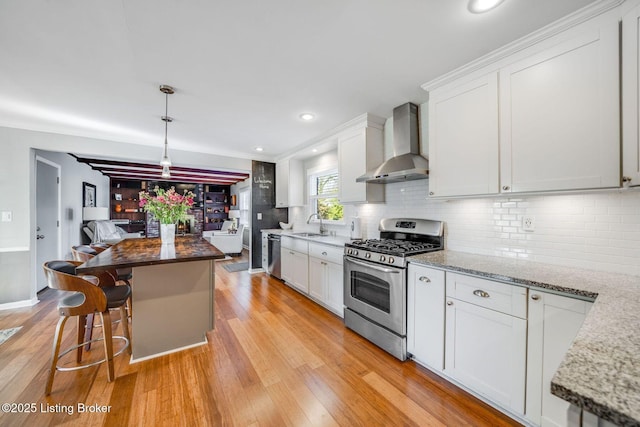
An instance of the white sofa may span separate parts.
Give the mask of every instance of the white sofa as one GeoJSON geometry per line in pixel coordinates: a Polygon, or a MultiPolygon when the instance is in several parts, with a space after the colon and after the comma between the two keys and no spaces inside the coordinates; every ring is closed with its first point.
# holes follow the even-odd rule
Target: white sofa
{"type": "Polygon", "coordinates": [[[232,233],[220,231],[216,231],[212,233],[204,232],[203,237],[222,252],[225,254],[240,254],[243,248],[242,241],[244,225],[240,225],[236,233],[232,233]]]}
{"type": "Polygon", "coordinates": [[[90,243],[100,243],[115,244],[122,240],[129,238],[138,238],[143,237],[141,233],[128,233],[108,220],[103,220],[101,221],[92,221],[82,228],[83,230],[90,239],[90,243]]]}

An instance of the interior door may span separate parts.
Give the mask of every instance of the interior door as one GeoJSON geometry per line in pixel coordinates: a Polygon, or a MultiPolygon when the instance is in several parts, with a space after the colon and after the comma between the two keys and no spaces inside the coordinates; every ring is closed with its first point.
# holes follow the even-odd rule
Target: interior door
{"type": "Polygon", "coordinates": [[[36,290],[39,291],[45,288],[47,284],[42,267],[43,263],[51,260],[60,259],[59,228],[60,224],[59,189],[60,166],[41,158],[37,158],[36,165],[36,261],[35,270],[36,268],[36,290]]]}

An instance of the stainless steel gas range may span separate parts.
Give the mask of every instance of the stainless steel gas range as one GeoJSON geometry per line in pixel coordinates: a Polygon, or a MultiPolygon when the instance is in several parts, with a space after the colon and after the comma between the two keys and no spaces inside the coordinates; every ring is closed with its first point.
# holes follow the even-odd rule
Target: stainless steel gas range
{"type": "Polygon", "coordinates": [[[407,256],[444,249],[444,224],[440,221],[417,219],[394,218],[381,220],[379,225],[380,239],[358,240],[345,244],[344,267],[344,298],[345,308],[344,317],[345,325],[399,359],[406,360],[407,300],[407,256]]]}

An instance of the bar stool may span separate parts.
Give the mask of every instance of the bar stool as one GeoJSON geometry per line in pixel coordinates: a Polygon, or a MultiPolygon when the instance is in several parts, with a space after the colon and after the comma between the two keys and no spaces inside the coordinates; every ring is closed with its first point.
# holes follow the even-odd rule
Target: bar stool
{"type": "MultiPolygon", "coordinates": [[[[74,260],[79,261],[83,263],[86,262],[108,248],[108,246],[99,244],[95,245],[84,245],[72,246],[71,250],[74,260]]],[[[98,279],[101,286],[115,286],[117,281],[123,281],[130,287],[130,281],[118,279],[119,275],[117,269],[110,269],[95,275],[98,279]]],[[[86,317],[86,323],[85,342],[87,343],[85,346],[85,350],[90,350],[92,338],[92,331],[94,327],[99,327],[102,325],[94,325],[94,315],[91,314],[86,317]]],[[[130,313],[130,301],[127,302],[128,310],[130,313]]]]}
{"type": "Polygon", "coordinates": [[[50,371],[45,390],[45,395],[50,395],[56,370],[69,371],[86,368],[105,362],[107,363],[107,374],[109,383],[114,380],[114,371],[113,358],[122,353],[126,348],[131,355],[129,327],[125,308],[125,304],[131,293],[131,288],[127,285],[101,287],[82,277],[75,274],[75,267],[83,263],[79,261],[49,261],[42,266],[50,288],[64,291],[69,294],[62,297],[58,304],[58,310],[61,317],[58,321],[54,338],[50,371]],[[76,361],[79,365],[82,361],[82,348],[86,343],[83,339],[83,331],[87,316],[96,313],[101,316],[103,328],[103,338],[91,339],[92,342],[104,340],[105,358],[98,361],[73,367],[64,367],[58,366],[58,359],[76,349],[76,361]],[[77,345],[61,352],[60,348],[65,324],[70,316],[78,316],[78,324],[77,345]],[[120,308],[123,332],[124,336],[113,336],[109,308],[120,308]],[[125,341],[124,347],[113,355],[113,339],[120,339],[125,341]]]}

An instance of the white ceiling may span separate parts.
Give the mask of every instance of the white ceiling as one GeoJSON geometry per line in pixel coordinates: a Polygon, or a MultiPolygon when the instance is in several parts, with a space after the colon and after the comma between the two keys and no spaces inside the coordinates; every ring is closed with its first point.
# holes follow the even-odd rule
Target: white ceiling
{"type": "Polygon", "coordinates": [[[160,84],[173,85],[177,92],[169,97],[169,115],[175,118],[169,126],[169,147],[246,158],[272,158],[300,147],[306,142],[365,112],[388,118],[395,106],[408,101],[423,102],[427,94],[418,86],[588,4],[593,0],[507,0],[495,11],[479,15],[467,13],[467,0],[246,0],[230,1],[208,0],[4,0],[0,1],[0,125],[141,144],[157,145],[160,153],[164,130],[164,95],[157,89],[160,84]],[[303,112],[315,112],[317,120],[304,124],[297,116],[303,112]],[[253,151],[256,146],[264,147],[264,157],[253,151]]]}

